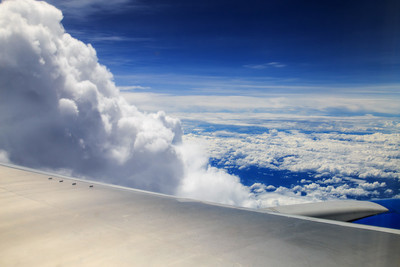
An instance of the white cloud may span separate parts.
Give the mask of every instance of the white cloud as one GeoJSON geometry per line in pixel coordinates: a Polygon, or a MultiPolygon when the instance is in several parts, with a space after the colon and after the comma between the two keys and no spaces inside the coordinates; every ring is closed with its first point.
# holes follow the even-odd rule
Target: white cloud
{"type": "Polygon", "coordinates": [[[5,163],[10,163],[9,156],[8,158],[8,153],[6,151],[2,150],[0,150],[0,162],[5,163]]]}
{"type": "MultiPolygon", "coordinates": [[[[269,186],[263,188],[260,184],[256,184],[256,187],[252,186],[253,192],[255,196],[260,207],[270,207],[286,205],[314,202],[321,201],[321,199],[314,196],[305,196],[298,192],[294,192],[293,189],[288,188],[284,187],[279,187],[274,190],[276,191],[271,192],[267,191],[269,186]]],[[[337,199],[336,197],[329,199],[337,199]]]]}
{"type": "Polygon", "coordinates": [[[2,94],[8,96],[0,98],[1,114],[0,149],[7,151],[10,160],[16,163],[40,168],[71,169],[74,175],[92,177],[130,186],[168,193],[174,193],[182,178],[183,166],[175,147],[181,143],[181,132],[179,120],[167,116],[163,113],[151,114],[140,113],[135,107],[130,105],[119,95],[119,91],[112,81],[112,74],[103,66],[98,63],[95,50],[65,33],[60,23],[62,16],[60,11],[44,2],[26,1],[6,1],[1,4],[0,13],[0,86],[2,94]]]}
{"type": "Polygon", "coordinates": [[[238,133],[230,135],[223,134],[202,132],[198,134],[193,133],[186,135],[185,139],[193,141],[199,139],[206,140],[208,144],[208,150],[211,156],[228,165],[247,167],[252,165],[267,168],[300,172],[314,171],[318,174],[326,174],[337,177],[324,181],[324,183],[335,183],[344,177],[353,176],[363,179],[370,177],[375,178],[400,178],[400,155],[398,149],[400,142],[400,134],[386,134],[380,133],[359,135],[355,134],[321,133],[303,133],[296,131],[271,131],[260,134],[250,134],[238,133]]]}
{"type": "Polygon", "coordinates": [[[385,182],[378,183],[380,182],[376,181],[372,183],[363,183],[359,185],[362,188],[368,190],[376,189],[378,188],[385,187],[387,186],[385,182]]]}
{"type": "MultiPolygon", "coordinates": [[[[183,119],[200,120],[211,123],[232,124],[267,126],[268,128],[281,126],[285,124],[294,129],[303,129],[305,120],[318,123],[323,129],[342,131],[347,127],[354,131],[359,131],[355,128],[376,130],[372,127],[378,127],[400,131],[400,121],[395,115],[399,115],[400,103],[398,97],[390,95],[382,96],[377,99],[375,95],[367,97],[348,95],[317,93],[312,95],[305,93],[300,94],[280,93],[245,95],[247,96],[237,95],[179,95],[161,94],[150,92],[139,92],[123,92],[123,96],[131,103],[148,112],[153,112],[162,109],[183,119]],[[383,121],[382,114],[389,114],[383,121]],[[272,126],[275,121],[277,126],[272,126]]],[[[314,128],[311,130],[319,130],[314,128]]]]}
{"type": "Polygon", "coordinates": [[[59,109],[61,113],[61,115],[66,115],[66,116],[70,115],[71,116],[78,116],[79,112],[78,108],[76,104],[73,100],[69,99],[61,98],[59,101],[59,109]]]}
{"type": "MultiPolygon", "coordinates": [[[[341,178],[335,177],[331,177],[333,178],[324,179],[321,181],[317,181],[318,183],[327,184],[335,184],[342,183],[343,181],[343,179],[341,178]]],[[[330,175],[329,173],[326,174],[330,175]]],[[[318,175],[315,176],[318,177],[318,175]]]]}
{"type": "Polygon", "coordinates": [[[0,160],[31,167],[54,171],[143,189],[235,205],[256,207],[258,203],[248,188],[242,185],[237,177],[229,175],[225,171],[208,166],[208,159],[197,146],[182,143],[182,130],[178,119],[167,116],[164,112],[150,113],[142,113],[134,106],[128,104],[112,81],[112,74],[103,66],[98,63],[96,52],[91,46],[83,43],[67,34],[60,23],[62,16],[60,11],[44,2],[23,0],[19,1],[5,1],[0,4],[0,91],[1,95],[0,100],[0,160]]]}
{"type": "Polygon", "coordinates": [[[209,166],[208,159],[199,144],[191,142],[186,142],[186,145],[180,147],[180,152],[183,157],[186,175],[177,191],[178,196],[194,198],[214,202],[224,203],[234,205],[241,202],[241,206],[252,207],[258,207],[259,205],[249,188],[241,184],[238,177],[227,174],[226,171],[209,166]]]}

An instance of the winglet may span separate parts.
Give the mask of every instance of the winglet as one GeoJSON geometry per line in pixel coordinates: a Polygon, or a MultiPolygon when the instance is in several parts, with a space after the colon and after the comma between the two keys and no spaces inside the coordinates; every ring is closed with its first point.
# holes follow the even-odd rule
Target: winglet
{"type": "Polygon", "coordinates": [[[366,201],[345,200],[341,201],[332,201],[311,203],[281,206],[270,208],[268,210],[275,212],[286,214],[297,215],[341,221],[349,222],[352,221],[370,216],[386,212],[389,210],[384,207],[375,203],[366,201]]]}

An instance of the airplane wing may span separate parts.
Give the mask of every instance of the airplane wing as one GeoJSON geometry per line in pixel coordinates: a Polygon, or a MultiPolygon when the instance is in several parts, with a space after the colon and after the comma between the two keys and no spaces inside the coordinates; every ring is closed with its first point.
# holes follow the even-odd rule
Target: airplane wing
{"type": "Polygon", "coordinates": [[[1,165],[0,170],[0,266],[203,266],[400,266],[400,231],[391,229],[359,225],[317,218],[276,213],[266,210],[254,210],[200,202],[132,189],[59,176],[20,167],[1,165]]]}
{"type": "Polygon", "coordinates": [[[333,220],[349,222],[390,211],[385,207],[373,202],[366,201],[344,200],[339,201],[332,201],[311,203],[290,205],[281,206],[270,208],[268,210],[281,213],[297,215],[333,220]]]}

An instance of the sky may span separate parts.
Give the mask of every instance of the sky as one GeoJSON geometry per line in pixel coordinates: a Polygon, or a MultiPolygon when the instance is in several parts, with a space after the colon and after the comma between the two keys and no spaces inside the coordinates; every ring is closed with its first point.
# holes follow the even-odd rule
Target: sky
{"type": "Polygon", "coordinates": [[[282,1],[123,1],[98,1],[49,1],[64,12],[63,25],[68,33],[83,42],[92,44],[96,50],[100,63],[105,65],[112,73],[116,84],[134,104],[143,110],[154,112],[161,109],[180,117],[193,112],[260,112],[334,116],[367,114],[393,116],[399,116],[400,50],[400,4],[396,1],[282,1]],[[232,105],[223,99],[213,100],[220,97],[235,96],[241,98],[232,105]],[[168,96],[182,97],[172,105],[153,104],[159,99],[163,104],[172,101],[168,96]],[[202,101],[191,96],[202,96],[202,101]],[[238,111],[238,101],[242,109],[238,111]],[[155,101],[148,101],[149,96],[155,101]]]}
{"type": "Polygon", "coordinates": [[[247,207],[259,207],[339,199],[400,198],[400,4],[396,1],[154,1],[101,0],[36,2],[32,0],[10,1],[0,3],[0,161],[169,194],[247,207]]]}
{"type": "MultiPolygon", "coordinates": [[[[112,1],[49,1],[64,10],[63,25],[73,36],[95,47],[100,59],[114,74],[117,85],[151,87],[152,91],[176,94],[192,94],[201,93],[205,90],[224,95],[226,90],[233,90],[240,94],[250,91],[267,92],[272,90],[256,87],[257,85],[288,86],[351,86],[391,85],[399,83],[399,70],[400,22],[399,15],[400,7],[397,1],[232,1],[217,0],[213,1],[112,1]],[[215,84],[215,80],[225,84],[217,88],[209,88],[205,82],[215,84]],[[239,88],[240,84],[248,85],[247,89],[239,88]]],[[[276,90],[280,93],[291,90],[281,88],[276,90]]]]}

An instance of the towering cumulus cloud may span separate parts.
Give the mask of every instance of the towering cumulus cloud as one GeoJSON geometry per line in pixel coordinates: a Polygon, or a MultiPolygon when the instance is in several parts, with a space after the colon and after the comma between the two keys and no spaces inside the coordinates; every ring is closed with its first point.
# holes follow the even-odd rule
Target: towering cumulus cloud
{"type": "Polygon", "coordinates": [[[188,144],[182,144],[182,132],[179,120],[167,116],[162,112],[155,114],[144,114],[128,103],[122,98],[112,80],[112,74],[103,66],[98,63],[96,52],[91,45],[87,45],[69,35],[61,25],[62,13],[54,7],[46,3],[29,0],[5,1],[0,4],[0,149],[1,159],[25,166],[55,170],[62,170],[76,176],[85,177],[127,186],[190,197],[199,197],[208,200],[240,205],[252,206],[257,205],[248,188],[240,184],[237,177],[231,176],[220,170],[207,167],[208,161],[197,149],[193,150],[188,144]]]}

